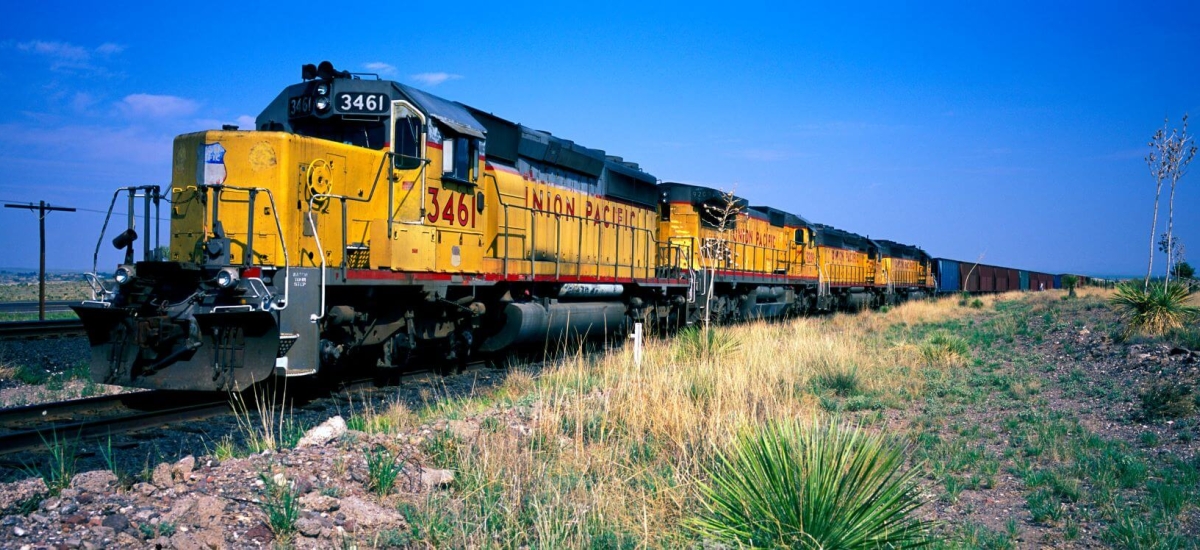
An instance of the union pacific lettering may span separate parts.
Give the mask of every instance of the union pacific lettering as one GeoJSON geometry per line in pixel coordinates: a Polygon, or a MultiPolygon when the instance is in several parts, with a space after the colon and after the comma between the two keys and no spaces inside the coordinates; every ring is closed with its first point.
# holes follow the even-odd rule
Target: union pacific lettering
{"type": "Polygon", "coordinates": [[[831,263],[840,264],[858,263],[864,255],[863,253],[859,252],[836,248],[824,248],[825,253],[829,254],[829,259],[831,263]]]}
{"type": "Polygon", "coordinates": [[[776,248],[776,235],[769,233],[761,233],[755,230],[749,229],[735,229],[730,232],[732,241],[737,243],[751,245],[768,248],[776,248]]]}
{"type": "MultiPolygon", "coordinates": [[[[641,210],[603,201],[594,201],[589,198],[584,200],[584,211],[581,215],[593,223],[608,228],[614,225],[642,227],[646,212],[641,210]]],[[[576,216],[576,198],[559,193],[540,189],[534,189],[526,186],[526,204],[532,209],[546,216],[561,215],[576,216]]]]}

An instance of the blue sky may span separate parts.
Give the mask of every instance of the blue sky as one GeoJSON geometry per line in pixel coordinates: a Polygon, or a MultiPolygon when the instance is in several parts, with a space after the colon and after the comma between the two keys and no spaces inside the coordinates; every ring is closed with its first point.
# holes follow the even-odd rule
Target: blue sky
{"type": "MultiPolygon", "coordinates": [[[[917,244],[936,255],[1053,272],[1137,274],[1145,270],[1154,185],[1143,160],[1148,139],[1168,116],[1175,127],[1185,111],[1200,117],[1200,9],[1195,2],[1116,3],[862,4],[850,8],[752,3],[513,4],[417,3],[389,10],[388,3],[289,2],[286,8],[188,4],[61,3],[47,1],[11,6],[0,24],[0,201],[46,201],[88,210],[50,215],[48,264],[53,268],[88,268],[111,192],[117,185],[168,183],[173,136],[250,120],[284,87],[299,80],[299,65],[329,59],[339,68],[373,72],[632,160],[660,179],[731,188],[751,200],[874,237],[917,244]]],[[[37,266],[36,217],[26,211],[0,209],[0,231],[8,242],[2,266],[37,266]]],[[[1193,169],[1176,195],[1176,232],[1200,260],[1200,175],[1193,169]]],[[[100,267],[107,270],[119,259],[105,244],[100,267]]]]}

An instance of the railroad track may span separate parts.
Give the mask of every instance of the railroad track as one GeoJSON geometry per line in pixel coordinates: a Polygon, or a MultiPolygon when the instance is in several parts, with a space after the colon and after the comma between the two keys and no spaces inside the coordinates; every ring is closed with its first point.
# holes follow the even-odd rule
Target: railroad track
{"type": "Polygon", "coordinates": [[[224,394],[192,394],[176,392],[147,391],[27,406],[0,411],[0,455],[36,450],[44,450],[55,444],[70,441],[74,442],[142,430],[185,420],[195,420],[228,413],[231,409],[230,403],[224,394]]]}
{"type": "Polygon", "coordinates": [[[82,336],[86,334],[81,321],[77,319],[65,319],[61,320],[33,321],[18,321],[0,322],[0,340],[23,339],[82,336]]]}

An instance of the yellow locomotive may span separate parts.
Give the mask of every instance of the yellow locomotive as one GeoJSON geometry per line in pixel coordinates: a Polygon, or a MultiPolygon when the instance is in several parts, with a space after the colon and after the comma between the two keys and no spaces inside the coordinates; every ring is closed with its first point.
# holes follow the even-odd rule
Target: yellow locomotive
{"type": "Polygon", "coordinates": [[[149,237],[150,208],[161,204],[157,187],[126,188],[130,209],[129,225],[112,243],[127,252],[113,283],[93,277],[97,298],[74,307],[85,325],[92,348],[91,374],[97,382],[158,389],[224,390],[244,388],[271,376],[301,376],[354,364],[401,368],[421,356],[453,369],[471,357],[488,358],[520,345],[542,345],[561,337],[599,337],[622,332],[633,321],[673,328],[709,316],[718,320],[781,316],[915,295],[928,285],[929,257],[892,243],[886,247],[770,207],[749,207],[746,200],[705,187],[659,182],[634,163],[398,83],[340,71],[325,63],[302,67],[302,81],[284,89],[258,116],[254,130],[231,128],[182,135],[175,140],[170,198],[170,244],[164,257],[145,243],[142,260],[135,261],[135,201],[142,199],[149,237]]]}

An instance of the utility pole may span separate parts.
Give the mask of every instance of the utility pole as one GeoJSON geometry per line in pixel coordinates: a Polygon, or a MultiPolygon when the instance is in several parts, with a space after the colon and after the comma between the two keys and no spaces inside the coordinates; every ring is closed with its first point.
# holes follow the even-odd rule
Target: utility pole
{"type": "Polygon", "coordinates": [[[39,268],[39,320],[45,321],[45,264],[46,252],[45,219],[48,213],[54,211],[75,212],[77,209],[70,207],[58,207],[52,206],[44,201],[39,201],[37,206],[32,203],[26,204],[17,204],[11,203],[3,205],[7,208],[18,208],[27,209],[31,211],[37,211],[39,218],[40,259],[39,268]]]}

